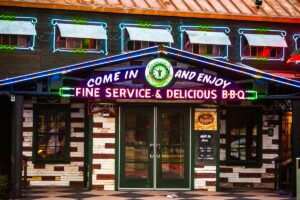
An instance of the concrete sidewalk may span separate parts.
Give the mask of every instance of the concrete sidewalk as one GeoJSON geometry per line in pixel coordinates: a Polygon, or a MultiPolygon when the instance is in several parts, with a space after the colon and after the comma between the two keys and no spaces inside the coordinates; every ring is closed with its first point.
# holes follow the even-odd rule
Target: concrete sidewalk
{"type": "Polygon", "coordinates": [[[171,199],[182,200],[186,199],[211,200],[283,200],[294,199],[286,194],[282,194],[278,192],[271,191],[251,190],[239,191],[217,192],[190,191],[180,192],[182,191],[140,191],[134,192],[130,191],[90,191],[65,188],[30,188],[32,189],[25,190],[23,194],[25,199],[58,200],[69,200],[73,199],[82,200],[117,200],[126,199],[155,200],[166,200],[171,199]]]}

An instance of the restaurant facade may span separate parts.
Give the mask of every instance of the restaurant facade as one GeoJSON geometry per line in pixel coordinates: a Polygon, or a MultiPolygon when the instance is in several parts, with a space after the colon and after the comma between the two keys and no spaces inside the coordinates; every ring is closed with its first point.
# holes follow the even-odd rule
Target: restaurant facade
{"type": "MultiPolygon", "coordinates": [[[[1,68],[0,72],[1,114],[1,128],[6,136],[0,144],[7,150],[1,173],[9,174],[13,197],[19,197],[22,187],[76,187],[100,190],[194,190],[217,191],[225,189],[250,188],[284,190],[294,194],[296,190],[296,158],[300,156],[300,112],[299,39],[300,35],[298,2],[289,1],[289,5],[274,5],[266,0],[259,9],[255,4],[230,1],[233,6],[230,10],[226,5],[216,6],[220,1],[208,4],[217,13],[184,11],[179,1],[156,1],[162,8],[141,11],[139,6],[132,10],[123,5],[114,7],[102,5],[92,10],[88,4],[66,6],[58,2],[24,2],[4,1],[0,4],[1,68]],[[285,12],[285,16],[272,16],[279,13],[278,9],[285,12]],[[240,14],[232,14],[234,8],[240,10],[240,14]],[[221,7],[229,13],[221,14],[221,7]],[[175,10],[169,9],[172,4],[175,10]]],[[[190,1],[201,9],[210,1],[190,1]]]]}

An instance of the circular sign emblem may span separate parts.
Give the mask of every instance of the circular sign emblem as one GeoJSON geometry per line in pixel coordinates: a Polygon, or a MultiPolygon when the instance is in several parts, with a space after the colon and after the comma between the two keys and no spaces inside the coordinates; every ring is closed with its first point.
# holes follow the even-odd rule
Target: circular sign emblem
{"type": "Polygon", "coordinates": [[[154,87],[161,88],[166,86],[172,81],[174,73],[172,65],[166,60],[161,58],[157,58],[152,60],[147,64],[145,71],[145,76],[147,81],[150,85],[154,87]]]}

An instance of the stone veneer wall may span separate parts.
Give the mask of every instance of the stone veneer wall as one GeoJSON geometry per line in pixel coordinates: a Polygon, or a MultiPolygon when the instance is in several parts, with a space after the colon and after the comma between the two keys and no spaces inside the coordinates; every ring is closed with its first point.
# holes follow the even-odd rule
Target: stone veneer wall
{"type": "Polygon", "coordinates": [[[93,114],[93,144],[92,167],[92,188],[99,190],[114,190],[115,188],[115,117],[101,117],[101,113],[93,114]]]}
{"type": "Polygon", "coordinates": [[[84,108],[84,103],[71,103],[71,126],[70,149],[70,164],[32,164],[32,151],[33,129],[33,104],[37,102],[35,98],[31,100],[25,100],[24,104],[23,121],[23,154],[29,158],[27,171],[29,180],[29,186],[60,186],[79,187],[83,187],[84,156],[84,115],[85,117],[84,108]]]}
{"type": "Polygon", "coordinates": [[[278,157],[279,141],[279,116],[275,116],[275,118],[271,119],[272,116],[263,115],[263,122],[272,121],[272,123],[277,125],[269,128],[274,128],[274,136],[268,136],[268,127],[263,125],[262,138],[262,167],[258,168],[253,167],[231,166],[226,166],[226,123],[225,118],[221,119],[221,123],[220,138],[221,138],[220,145],[220,186],[226,188],[233,188],[243,187],[273,189],[275,181],[275,165],[274,158],[278,157]]]}

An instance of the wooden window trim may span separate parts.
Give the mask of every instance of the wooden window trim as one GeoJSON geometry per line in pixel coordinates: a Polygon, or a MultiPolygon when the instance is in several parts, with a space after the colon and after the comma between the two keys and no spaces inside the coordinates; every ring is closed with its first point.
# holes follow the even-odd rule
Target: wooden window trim
{"type": "Polygon", "coordinates": [[[227,107],[226,126],[226,165],[231,166],[238,166],[257,167],[261,167],[262,165],[262,147],[263,149],[262,142],[262,115],[263,115],[261,107],[247,106],[241,107],[237,106],[233,106],[231,107],[227,107]],[[249,110],[252,110],[255,109],[257,114],[256,114],[255,118],[257,123],[257,129],[256,150],[256,156],[257,154],[256,160],[231,160],[230,153],[230,147],[231,149],[230,142],[230,129],[231,127],[228,119],[230,118],[228,110],[233,111],[235,112],[233,113],[241,112],[249,110]]]}
{"type": "Polygon", "coordinates": [[[70,105],[66,104],[34,104],[33,107],[33,132],[32,159],[33,163],[50,164],[66,164],[70,163],[70,140],[71,130],[70,125],[71,127],[70,118],[70,105]],[[38,111],[43,109],[47,109],[49,110],[53,109],[62,110],[66,111],[65,116],[65,129],[66,133],[65,138],[64,152],[65,154],[64,158],[54,159],[53,158],[39,159],[37,155],[38,139],[38,111]]]}

